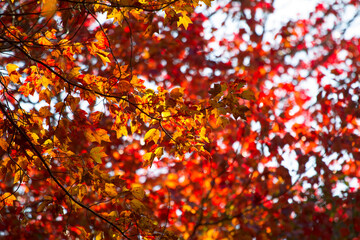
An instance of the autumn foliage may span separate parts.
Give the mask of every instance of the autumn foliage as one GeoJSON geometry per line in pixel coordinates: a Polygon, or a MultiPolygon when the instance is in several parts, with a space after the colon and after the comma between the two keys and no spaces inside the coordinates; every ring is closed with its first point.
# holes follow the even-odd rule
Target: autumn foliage
{"type": "Polygon", "coordinates": [[[9,239],[299,239],[359,239],[360,223],[359,161],[360,157],[360,39],[351,30],[359,19],[359,1],[334,1],[330,4],[319,2],[307,18],[294,19],[269,29],[268,19],[277,12],[272,0],[213,1],[163,0],[156,1],[134,0],[5,0],[0,3],[0,236],[9,239]]]}

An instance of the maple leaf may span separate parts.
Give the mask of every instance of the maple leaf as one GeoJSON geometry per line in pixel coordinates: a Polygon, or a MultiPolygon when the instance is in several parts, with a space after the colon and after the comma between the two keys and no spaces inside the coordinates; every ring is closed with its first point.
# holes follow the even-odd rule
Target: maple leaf
{"type": "Polygon", "coordinates": [[[105,193],[106,193],[111,197],[116,197],[118,194],[116,190],[116,186],[114,184],[110,183],[105,183],[105,193]]]}
{"type": "Polygon", "coordinates": [[[144,190],[142,186],[143,185],[137,184],[132,184],[131,192],[135,198],[139,199],[137,200],[142,200],[144,198],[145,194],[144,190]]]}
{"type": "Polygon", "coordinates": [[[222,89],[220,84],[214,84],[214,85],[209,91],[209,92],[212,96],[213,97],[217,96],[220,92],[221,94],[222,89]]]}
{"type": "Polygon", "coordinates": [[[7,70],[9,74],[10,74],[18,69],[18,66],[14,64],[7,64],[6,67],[7,70]]]}
{"type": "Polygon", "coordinates": [[[131,208],[138,213],[140,213],[144,211],[145,209],[145,205],[137,199],[133,199],[132,201],[131,199],[130,205],[131,203],[131,208]]]}
{"type": "Polygon", "coordinates": [[[117,138],[121,138],[123,136],[127,136],[128,134],[127,127],[123,125],[119,125],[121,126],[117,126],[116,131],[115,129],[117,136],[117,138]]]}
{"type": "Polygon", "coordinates": [[[179,17],[179,21],[178,19],[177,25],[179,28],[182,24],[187,31],[188,25],[192,23],[191,19],[186,15],[186,13],[184,14],[183,12],[183,16],[179,17]]]}
{"type": "Polygon", "coordinates": [[[51,82],[52,81],[48,78],[44,76],[42,76],[39,81],[40,81],[42,85],[46,88],[48,87],[48,86],[51,82]]]}
{"type": "Polygon", "coordinates": [[[57,0],[42,0],[43,5],[42,8],[42,15],[46,17],[52,17],[56,11],[57,5],[57,0]]]}
{"type": "Polygon", "coordinates": [[[244,90],[246,91],[243,91],[240,95],[241,98],[249,100],[256,100],[253,92],[249,90],[244,90]]]}
{"type": "Polygon", "coordinates": [[[117,22],[121,27],[124,16],[124,13],[121,12],[114,8],[111,13],[112,14],[108,14],[107,17],[108,19],[112,18],[114,19],[113,22],[115,23],[117,22]]]}
{"type": "Polygon", "coordinates": [[[9,192],[6,192],[0,196],[0,207],[2,208],[4,205],[9,206],[13,206],[13,201],[17,200],[16,199],[16,198],[13,194],[9,192]]]}
{"type": "Polygon", "coordinates": [[[327,26],[350,26],[359,16],[348,19],[343,12],[332,9],[356,9],[359,1],[335,1],[331,4],[318,3],[306,19],[285,20],[281,27],[270,31],[262,25],[273,14],[277,14],[276,6],[266,0],[233,2],[200,12],[194,8],[203,2],[210,7],[212,0],[179,1],[95,1],[91,2],[43,0],[37,2],[28,0],[17,1],[11,0],[3,4],[1,48],[1,66],[5,66],[5,76],[0,76],[0,147],[1,151],[0,172],[6,178],[0,184],[0,210],[6,213],[1,215],[2,231],[15,239],[24,239],[24,233],[13,229],[26,229],[26,235],[62,239],[65,231],[68,239],[131,239],[135,236],[140,239],[235,239],[290,238],[351,239],[358,235],[360,208],[352,201],[357,198],[358,186],[351,183],[360,176],[356,161],[360,158],[358,79],[359,40],[357,36],[339,35],[327,26]],[[271,34],[277,43],[270,44],[265,37],[271,34]],[[289,58],[302,59],[298,64],[289,64],[289,58]],[[346,194],[336,194],[339,182],[346,194]],[[24,220],[23,212],[31,213],[31,221],[24,220]],[[229,19],[241,28],[229,27],[229,19]],[[317,89],[316,96],[304,86],[317,89]],[[99,17],[103,15],[112,20],[103,22],[99,17]],[[240,4],[246,14],[237,14],[240,4]],[[151,170],[155,158],[159,159],[151,170]],[[306,174],[309,169],[315,174],[306,174]]]}
{"type": "Polygon", "coordinates": [[[16,70],[17,68],[18,70],[18,66],[14,64],[8,64],[7,63],[6,68],[10,77],[10,80],[15,83],[19,83],[20,75],[16,70]]]}
{"type": "Polygon", "coordinates": [[[110,139],[108,134],[106,130],[102,129],[97,129],[94,131],[93,131],[89,128],[85,130],[84,134],[87,139],[92,142],[98,142],[100,145],[101,141],[110,142],[110,139]]]}
{"type": "Polygon", "coordinates": [[[104,147],[95,147],[90,150],[90,154],[91,158],[95,160],[95,162],[96,162],[100,164],[102,163],[102,160],[100,160],[108,155],[103,151],[104,147]]]}
{"type": "Polygon", "coordinates": [[[144,141],[154,141],[156,144],[160,138],[160,131],[157,129],[151,129],[145,134],[144,139],[144,141]]]}

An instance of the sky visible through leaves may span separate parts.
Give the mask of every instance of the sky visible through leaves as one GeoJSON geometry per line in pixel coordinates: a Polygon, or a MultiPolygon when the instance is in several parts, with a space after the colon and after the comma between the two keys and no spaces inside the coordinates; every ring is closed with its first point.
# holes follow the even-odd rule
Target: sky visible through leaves
{"type": "MultiPolygon", "coordinates": [[[[266,27],[267,33],[264,37],[269,42],[276,44],[275,36],[272,32],[276,33],[285,24],[290,20],[297,20],[303,18],[308,18],[310,12],[314,11],[317,4],[324,1],[305,0],[301,1],[295,0],[275,0],[274,6],[276,10],[269,16],[266,27]]],[[[222,23],[215,18],[211,25],[217,26],[218,30],[214,36],[221,40],[224,36],[230,40],[233,38],[233,30],[239,26],[230,19],[225,26],[220,26],[217,22],[222,23]]],[[[298,167],[296,160],[295,162],[296,154],[293,152],[284,152],[283,154],[285,161],[282,162],[282,165],[289,169],[293,183],[298,177],[297,173],[298,167]]],[[[308,79],[300,84],[308,91],[312,97],[312,102],[315,102],[318,91],[317,85],[315,79],[308,78],[308,79]]],[[[345,38],[349,39],[353,37],[360,36],[358,29],[360,25],[360,16],[350,26],[346,26],[345,38]]],[[[347,6],[343,15],[345,21],[350,20],[356,13],[357,9],[352,6],[347,6]]],[[[306,176],[312,176],[316,174],[314,170],[314,162],[312,161],[307,164],[306,176]]],[[[289,61],[295,64],[302,58],[307,58],[306,55],[298,54],[289,61]]],[[[357,180],[355,179],[350,183],[350,187],[358,188],[360,186],[357,180]]],[[[292,80],[292,77],[290,73],[287,77],[285,76],[278,80],[279,82],[292,80]]],[[[343,185],[344,186],[339,185],[336,192],[341,195],[340,191],[347,188],[349,186],[343,185]]],[[[226,15],[217,12],[217,16],[220,20],[226,18],[226,15]]],[[[219,49],[217,43],[213,43],[214,47],[214,57],[219,49]]],[[[274,161],[272,163],[268,163],[268,166],[275,166],[279,164],[274,161]]],[[[201,12],[206,8],[204,7],[199,7],[196,11],[201,12]]],[[[339,29],[332,34],[340,36],[340,29],[339,29]]],[[[255,124],[252,127],[257,130],[260,126],[255,124]]],[[[235,150],[239,147],[239,144],[234,144],[233,146],[235,150]]],[[[327,75],[330,75],[330,71],[325,72],[325,80],[327,75]]],[[[303,116],[299,116],[299,122],[303,121],[303,116]]],[[[329,158],[325,161],[329,162],[333,159],[329,158]]],[[[329,22],[329,27],[332,28],[331,21],[329,22]]],[[[211,8],[216,10],[216,5],[211,8]]],[[[208,38],[212,35],[209,31],[208,38]]],[[[207,27],[207,22],[203,24],[207,27]]],[[[334,169],[338,169],[334,165],[334,169]]],[[[326,2],[333,2],[330,0],[326,2]]]]}
{"type": "Polygon", "coordinates": [[[0,110],[0,236],[28,239],[33,237],[57,239],[117,239],[172,240],[179,239],[200,240],[223,239],[355,239],[360,229],[360,169],[357,164],[360,157],[360,80],[360,9],[357,0],[310,1],[260,0],[223,1],[199,0],[94,0],[90,1],[66,0],[7,0],[0,3],[0,110]]]}

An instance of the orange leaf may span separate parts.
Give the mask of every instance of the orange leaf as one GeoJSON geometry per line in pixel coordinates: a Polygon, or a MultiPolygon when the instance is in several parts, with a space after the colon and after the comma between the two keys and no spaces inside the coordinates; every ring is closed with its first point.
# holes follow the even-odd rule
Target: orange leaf
{"type": "Polygon", "coordinates": [[[42,10],[41,14],[46,17],[52,17],[56,11],[57,0],[45,0],[41,1],[43,2],[42,10]]]}
{"type": "Polygon", "coordinates": [[[16,197],[12,194],[9,192],[5,192],[0,198],[0,207],[1,209],[4,205],[5,204],[7,206],[13,206],[13,201],[17,200],[16,199],[16,197]]]}

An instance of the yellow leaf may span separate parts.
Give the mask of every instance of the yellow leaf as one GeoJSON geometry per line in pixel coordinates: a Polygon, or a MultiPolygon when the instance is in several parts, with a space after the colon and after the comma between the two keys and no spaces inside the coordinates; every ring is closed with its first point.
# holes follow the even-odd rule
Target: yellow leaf
{"type": "Polygon", "coordinates": [[[97,54],[101,59],[104,65],[106,65],[107,62],[110,62],[110,60],[106,55],[102,54],[106,52],[100,53],[98,52],[97,54]]]}
{"type": "Polygon", "coordinates": [[[33,143],[38,144],[39,144],[37,140],[39,139],[39,136],[35,133],[31,132],[33,133],[30,133],[30,138],[32,138],[33,143]]]}
{"type": "Polygon", "coordinates": [[[48,139],[42,144],[47,147],[52,147],[53,145],[53,143],[51,139],[48,139]]]}
{"type": "Polygon", "coordinates": [[[44,37],[41,37],[36,41],[40,44],[46,46],[51,46],[52,44],[49,40],[44,37]]]}
{"type": "Polygon", "coordinates": [[[160,131],[157,129],[150,129],[145,135],[144,139],[145,141],[149,140],[149,141],[153,140],[156,144],[157,143],[160,137],[160,131]]]}
{"type": "Polygon", "coordinates": [[[56,8],[57,0],[44,0],[42,1],[43,3],[42,10],[41,14],[46,17],[52,17],[56,11],[56,8]]]}
{"type": "Polygon", "coordinates": [[[110,140],[109,135],[108,135],[106,130],[102,129],[98,129],[94,132],[90,129],[86,129],[84,133],[85,136],[89,141],[94,142],[98,142],[100,145],[101,141],[110,142],[110,140]]]}
{"type": "Polygon", "coordinates": [[[145,209],[145,207],[138,199],[135,199],[131,200],[130,204],[133,210],[138,211],[136,212],[140,212],[145,209]]]}
{"type": "Polygon", "coordinates": [[[20,76],[22,76],[15,70],[19,67],[17,65],[13,64],[9,64],[6,66],[6,70],[7,69],[10,80],[15,83],[19,83],[20,76]]]}
{"type": "Polygon", "coordinates": [[[55,33],[58,31],[55,29],[50,30],[52,31],[46,31],[45,33],[45,37],[49,39],[56,39],[55,33]]]}
{"type": "Polygon", "coordinates": [[[163,112],[161,114],[163,118],[166,118],[171,116],[171,112],[167,111],[163,112]]]}
{"type": "Polygon", "coordinates": [[[7,64],[6,68],[8,72],[9,76],[14,70],[15,72],[18,68],[18,66],[14,64],[7,64]]]}
{"type": "Polygon", "coordinates": [[[184,13],[182,17],[179,17],[179,19],[177,23],[177,25],[178,27],[182,25],[183,25],[186,30],[187,30],[189,23],[192,23],[191,19],[185,14],[184,13]]]}
{"type": "Polygon", "coordinates": [[[118,23],[121,27],[124,15],[121,11],[118,11],[118,10],[114,8],[111,14],[108,14],[107,19],[113,18],[113,20],[114,18],[113,23],[119,22],[118,23]]]}
{"type": "Polygon", "coordinates": [[[149,152],[143,155],[144,162],[143,165],[143,167],[150,166],[151,168],[154,159],[156,155],[154,154],[156,153],[150,152],[149,152]]]}
{"type": "Polygon", "coordinates": [[[131,132],[134,133],[138,130],[138,124],[136,122],[132,121],[131,122],[130,126],[131,124],[131,132]]]}
{"type": "Polygon", "coordinates": [[[24,174],[22,171],[22,170],[19,169],[15,174],[13,183],[15,184],[16,183],[20,181],[24,174]]]}
{"type": "Polygon", "coordinates": [[[95,240],[99,240],[103,239],[103,232],[99,232],[96,236],[95,240]]]}
{"type": "Polygon", "coordinates": [[[101,164],[102,162],[101,158],[106,157],[107,155],[103,150],[104,147],[96,147],[91,149],[90,154],[91,158],[93,158],[97,163],[101,164]]]}
{"type": "Polygon", "coordinates": [[[6,207],[7,206],[13,206],[13,201],[17,200],[16,199],[16,197],[12,194],[9,192],[5,192],[0,198],[0,208],[2,207],[5,202],[6,207]]]}
{"type": "Polygon", "coordinates": [[[131,192],[135,198],[140,199],[138,200],[142,200],[144,198],[145,194],[144,190],[141,186],[140,184],[133,184],[132,187],[131,192]]]}
{"type": "Polygon", "coordinates": [[[159,147],[154,151],[156,152],[154,152],[157,158],[160,159],[163,154],[163,147],[159,147]]]}
{"type": "Polygon", "coordinates": [[[223,128],[227,125],[229,124],[229,119],[223,116],[221,116],[217,118],[216,124],[217,126],[221,126],[223,128]]]}
{"type": "Polygon", "coordinates": [[[98,143],[101,143],[101,141],[110,142],[111,142],[108,133],[107,135],[107,131],[104,129],[97,129],[96,132],[96,136],[98,140],[98,143]]]}
{"type": "Polygon", "coordinates": [[[20,78],[20,74],[16,72],[14,73],[16,74],[11,74],[10,76],[10,80],[15,83],[19,83],[20,78]]]}
{"type": "Polygon", "coordinates": [[[203,140],[207,142],[208,144],[210,142],[208,138],[206,136],[206,128],[204,127],[202,127],[200,131],[200,136],[201,140],[203,140]]]}
{"type": "Polygon", "coordinates": [[[105,192],[111,197],[116,197],[118,194],[116,190],[116,186],[114,184],[110,183],[105,183],[105,192]]]}
{"type": "Polygon", "coordinates": [[[48,87],[48,86],[51,82],[51,80],[44,76],[43,75],[40,79],[41,84],[46,88],[48,87]]]}
{"type": "Polygon", "coordinates": [[[127,136],[128,134],[127,127],[123,125],[120,126],[120,127],[116,129],[117,137],[117,138],[121,138],[123,136],[127,136]]]}
{"type": "Polygon", "coordinates": [[[73,67],[68,75],[68,79],[72,79],[80,75],[79,71],[80,71],[81,68],[79,67],[73,67]]]}

